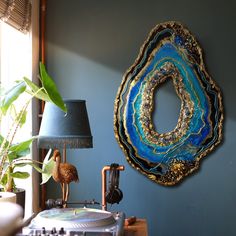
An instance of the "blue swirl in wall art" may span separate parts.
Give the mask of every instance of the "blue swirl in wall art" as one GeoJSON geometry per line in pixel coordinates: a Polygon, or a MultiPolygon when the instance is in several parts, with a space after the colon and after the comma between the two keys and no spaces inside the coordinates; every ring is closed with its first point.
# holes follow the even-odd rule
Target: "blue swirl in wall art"
{"type": "Polygon", "coordinates": [[[151,32],[141,49],[138,57],[135,62],[128,70],[124,76],[116,97],[114,113],[114,130],[116,138],[126,157],[131,166],[138,170],[152,180],[163,185],[173,185],[177,183],[184,177],[188,175],[198,168],[200,160],[210,152],[222,141],[223,111],[222,96],[219,88],[211,78],[207,72],[203,60],[202,51],[196,40],[182,24],[173,21],[157,25],[151,32]],[[168,80],[172,80],[177,94],[181,101],[181,105],[179,117],[176,127],[172,131],[165,133],[159,133],[155,130],[152,118],[155,93],[160,86],[168,80]]]}

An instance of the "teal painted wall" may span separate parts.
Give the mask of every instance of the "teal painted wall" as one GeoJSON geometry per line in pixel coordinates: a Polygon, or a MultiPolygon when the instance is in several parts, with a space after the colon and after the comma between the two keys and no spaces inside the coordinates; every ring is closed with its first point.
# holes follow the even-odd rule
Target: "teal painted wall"
{"type": "MultiPolygon", "coordinates": [[[[121,174],[120,187],[124,194],[124,200],[118,205],[112,206],[109,210],[120,210],[125,212],[127,216],[134,215],[138,217],[147,218],[150,236],[210,236],[235,235],[236,203],[236,171],[235,142],[236,124],[235,94],[236,83],[234,70],[236,50],[235,12],[236,4],[233,0],[219,1],[202,0],[196,1],[183,0],[173,1],[150,0],[146,1],[113,1],[51,0],[47,2],[46,47],[46,58],[48,71],[55,80],[64,98],[82,99],[86,100],[89,117],[94,140],[94,149],[68,150],[68,161],[76,165],[80,176],[80,184],[72,183],[70,199],[75,200],[95,199],[101,202],[101,170],[103,166],[113,162],[117,162],[125,166],[125,171],[121,174]],[[163,187],[151,181],[129,166],[114,137],[113,128],[113,106],[117,90],[121,82],[123,74],[131,66],[138,54],[140,48],[152,28],[157,24],[169,20],[177,20],[186,25],[199,41],[205,52],[205,60],[209,73],[221,88],[224,96],[225,113],[224,134],[224,142],[202,162],[200,170],[186,179],[180,185],[173,187],[163,187]]],[[[163,88],[157,96],[162,105],[157,111],[155,122],[159,128],[165,130],[175,126],[178,116],[179,102],[170,85],[163,88]]],[[[59,186],[51,181],[47,186],[48,192],[48,197],[60,197],[59,186]]]]}

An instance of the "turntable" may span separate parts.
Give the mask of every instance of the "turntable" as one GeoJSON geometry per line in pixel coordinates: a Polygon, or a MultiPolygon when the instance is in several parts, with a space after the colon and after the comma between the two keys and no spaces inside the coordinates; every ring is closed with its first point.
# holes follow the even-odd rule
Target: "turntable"
{"type": "MultiPolygon", "coordinates": [[[[119,176],[117,171],[123,170],[125,168],[116,164],[115,171],[111,171],[110,178],[111,182],[107,191],[106,182],[106,172],[110,170],[110,166],[105,166],[102,171],[102,210],[84,207],[85,208],[55,208],[43,211],[33,218],[27,227],[23,228],[21,236],[27,235],[36,236],[78,236],[82,235],[91,236],[122,236],[124,233],[124,226],[125,214],[122,212],[107,212],[107,202],[112,204],[121,201],[123,195],[121,191],[118,187],[118,182],[119,176]],[[116,178],[112,178],[114,173],[116,178]]],[[[64,207],[65,205],[76,204],[58,200],[47,201],[51,207],[64,207]]],[[[95,201],[87,202],[87,200],[84,205],[89,205],[99,204],[95,201]]],[[[83,203],[75,203],[79,205],[83,203]]],[[[114,167],[114,164],[110,165],[114,167]]]]}
{"type": "Polygon", "coordinates": [[[119,236],[123,235],[124,217],[125,219],[124,213],[121,212],[113,213],[107,211],[89,208],[64,208],[60,209],[54,208],[56,209],[45,210],[39,213],[31,222],[29,226],[23,229],[23,235],[39,235],[44,236],[48,235],[52,236],[61,235],[78,236],[83,235],[90,236],[94,235],[105,236],[119,236]]]}

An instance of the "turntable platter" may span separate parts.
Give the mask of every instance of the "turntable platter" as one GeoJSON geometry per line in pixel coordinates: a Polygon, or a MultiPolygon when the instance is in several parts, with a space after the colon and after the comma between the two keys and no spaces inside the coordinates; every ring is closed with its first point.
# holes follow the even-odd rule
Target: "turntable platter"
{"type": "Polygon", "coordinates": [[[59,227],[64,226],[62,227],[71,229],[78,228],[83,228],[102,227],[114,224],[116,223],[116,221],[112,213],[105,211],[96,209],[86,208],[65,208],[63,209],[54,209],[46,210],[41,212],[33,219],[31,223],[34,225],[38,227],[43,227],[48,228],[52,227],[52,225],[55,227],[59,227]]]}

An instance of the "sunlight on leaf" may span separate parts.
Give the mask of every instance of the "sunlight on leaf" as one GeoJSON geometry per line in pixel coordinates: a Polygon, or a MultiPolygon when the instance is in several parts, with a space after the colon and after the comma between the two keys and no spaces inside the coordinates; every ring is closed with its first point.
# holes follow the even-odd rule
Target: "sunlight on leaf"
{"type": "Polygon", "coordinates": [[[52,102],[59,107],[62,111],[67,112],[67,109],[56,86],[56,85],[49,75],[47,73],[44,64],[40,63],[40,76],[42,84],[46,91],[52,102]]]}
{"type": "Polygon", "coordinates": [[[1,97],[1,102],[0,106],[3,114],[5,115],[8,109],[13,102],[25,91],[26,87],[26,85],[24,81],[20,81],[22,82],[18,82],[14,87],[7,91],[3,97],[2,99],[1,97]]]}
{"type": "Polygon", "coordinates": [[[27,92],[31,94],[33,96],[39,99],[45,101],[49,101],[47,102],[51,101],[50,98],[47,93],[46,94],[44,90],[43,90],[27,78],[25,77],[23,78],[27,85],[30,89],[30,91],[27,90],[27,92]]]}
{"type": "Polygon", "coordinates": [[[52,174],[55,164],[54,160],[51,157],[50,159],[52,150],[50,149],[47,154],[44,160],[42,169],[43,171],[42,176],[42,180],[41,184],[44,184],[51,178],[52,174]]]}

